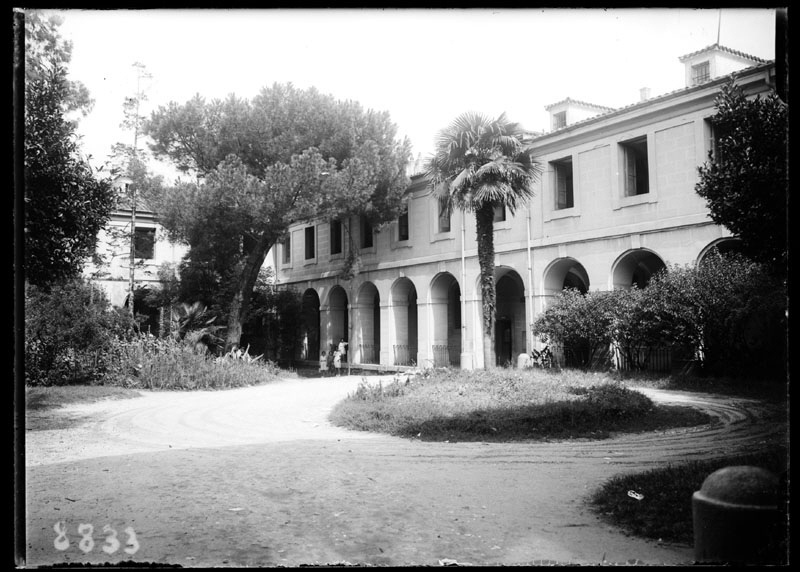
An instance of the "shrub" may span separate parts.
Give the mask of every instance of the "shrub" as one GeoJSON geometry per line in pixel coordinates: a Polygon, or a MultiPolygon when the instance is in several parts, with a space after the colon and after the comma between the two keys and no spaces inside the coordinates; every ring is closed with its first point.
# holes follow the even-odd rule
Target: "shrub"
{"type": "Polygon", "coordinates": [[[31,285],[25,287],[25,381],[27,385],[49,385],[90,384],[100,382],[113,366],[113,354],[117,340],[133,337],[133,323],[125,313],[112,308],[102,289],[80,280],[75,280],[53,285],[47,290],[31,285]]]}
{"type": "Polygon", "coordinates": [[[106,378],[105,383],[134,388],[175,390],[219,389],[254,385],[276,379],[283,373],[274,363],[246,356],[240,350],[216,358],[196,349],[193,344],[173,338],[157,338],[147,334],[142,334],[129,341],[120,341],[116,348],[116,366],[112,374],[106,378]]]}
{"type": "Polygon", "coordinates": [[[677,343],[693,348],[704,373],[717,376],[730,375],[735,377],[761,375],[784,377],[786,338],[785,310],[786,306],[785,287],[770,276],[764,266],[739,255],[711,253],[700,265],[672,268],[655,276],[646,290],[653,300],[659,312],[660,326],[668,338],[677,343]]]}
{"type": "Polygon", "coordinates": [[[602,363],[607,356],[611,340],[613,315],[613,292],[594,291],[583,294],[575,289],[565,289],[557,296],[555,301],[535,322],[533,328],[534,335],[538,335],[545,343],[556,343],[563,347],[568,366],[574,366],[584,369],[589,369],[598,362],[602,363]]]}

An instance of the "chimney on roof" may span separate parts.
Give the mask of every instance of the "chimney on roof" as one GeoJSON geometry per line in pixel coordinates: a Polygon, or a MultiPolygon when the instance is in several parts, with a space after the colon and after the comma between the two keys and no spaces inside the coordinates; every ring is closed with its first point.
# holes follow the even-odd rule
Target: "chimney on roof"
{"type": "Polygon", "coordinates": [[[640,89],[640,101],[644,101],[650,98],[650,88],[648,87],[643,87],[641,88],[640,89]]]}

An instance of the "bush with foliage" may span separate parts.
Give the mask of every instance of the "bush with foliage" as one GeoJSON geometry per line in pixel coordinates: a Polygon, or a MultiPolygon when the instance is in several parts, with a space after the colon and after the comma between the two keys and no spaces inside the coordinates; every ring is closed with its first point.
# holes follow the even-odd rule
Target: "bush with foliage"
{"type": "Polygon", "coordinates": [[[579,290],[569,288],[559,293],[555,300],[535,322],[533,328],[534,335],[538,335],[543,342],[561,345],[564,349],[567,365],[587,369],[607,358],[612,338],[612,326],[614,317],[612,292],[593,291],[582,294],[579,290]]]}
{"type": "Polygon", "coordinates": [[[99,288],[80,280],[75,280],[52,285],[48,290],[28,284],[25,293],[25,380],[27,385],[58,385],[99,383],[113,369],[115,361],[114,352],[118,340],[130,339],[134,332],[133,323],[126,313],[112,308],[103,291],[99,288]]]}
{"type": "Polygon", "coordinates": [[[640,289],[635,284],[632,288],[615,290],[609,293],[613,318],[611,324],[610,336],[614,347],[630,369],[638,371],[646,370],[653,349],[666,344],[673,345],[671,341],[665,338],[662,313],[652,292],[646,289],[640,289]]]}
{"type": "Polygon", "coordinates": [[[564,348],[579,348],[577,365],[585,369],[593,364],[593,357],[613,344],[634,369],[646,369],[650,347],[667,344],[674,348],[689,348],[704,374],[717,376],[785,378],[786,338],[786,291],[781,281],[766,271],[766,267],[735,253],[722,255],[713,250],[699,265],[671,267],[655,275],[646,288],[582,294],[575,290],[564,290],[535,322],[533,331],[546,343],[563,344],[564,348]]]}
{"type": "Polygon", "coordinates": [[[703,372],[712,375],[730,375],[736,377],[757,375],[775,377],[784,375],[787,338],[785,318],[786,296],[783,284],[767,272],[765,266],[734,253],[724,255],[713,252],[700,265],[681,267],[675,266],[655,276],[646,290],[659,312],[659,326],[667,338],[676,343],[693,348],[703,372]]]}

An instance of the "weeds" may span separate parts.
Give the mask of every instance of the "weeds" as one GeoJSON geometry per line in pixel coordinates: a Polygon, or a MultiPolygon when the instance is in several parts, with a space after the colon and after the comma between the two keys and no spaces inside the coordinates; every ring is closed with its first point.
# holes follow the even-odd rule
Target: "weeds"
{"type": "Polygon", "coordinates": [[[399,377],[388,384],[370,384],[364,377],[354,393],[335,407],[331,414],[332,423],[342,426],[428,440],[478,440],[493,441],[579,437],[603,438],[611,431],[638,431],[711,422],[709,416],[687,407],[656,408],[649,398],[614,381],[605,375],[571,371],[502,369],[487,371],[461,372],[444,370],[424,371],[415,376],[399,377]]]}
{"type": "Polygon", "coordinates": [[[254,385],[274,380],[285,374],[273,362],[261,360],[261,356],[255,357],[249,356],[245,350],[237,350],[216,358],[199,351],[192,345],[168,338],[162,339],[143,334],[130,342],[120,342],[117,347],[117,367],[114,374],[106,377],[104,384],[141,389],[192,390],[222,389],[254,385]]]}

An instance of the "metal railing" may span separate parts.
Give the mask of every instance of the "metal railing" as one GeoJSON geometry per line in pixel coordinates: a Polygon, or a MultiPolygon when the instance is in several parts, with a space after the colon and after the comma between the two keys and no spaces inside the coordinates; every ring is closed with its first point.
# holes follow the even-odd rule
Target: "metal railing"
{"type": "Polygon", "coordinates": [[[459,345],[441,345],[432,345],[433,361],[434,367],[456,367],[460,366],[460,356],[461,350],[459,345]]]}
{"type": "Polygon", "coordinates": [[[449,348],[447,345],[432,345],[433,361],[434,367],[445,367],[450,365],[450,361],[449,348]]]}
{"type": "Polygon", "coordinates": [[[360,360],[362,364],[375,364],[379,363],[378,359],[378,355],[379,349],[377,345],[373,344],[359,344],[360,354],[361,358],[360,360]]]}
{"type": "Polygon", "coordinates": [[[670,347],[663,346],[639,348],[636,358],[637,364],[632,364],[624,352],[617,350],[615,353],[615,364],[618,370],[623,371],[630,371],[644,365],[638,369],[646,371],[659,372],[670,372],[672,368],[672,352],[670,347]]]}
{"type": "Polygon", "coordinates": [[[405,345],[393,345],[394,359],[394,365],[413,365],[417,360],[417,346],[405,345]]]}

